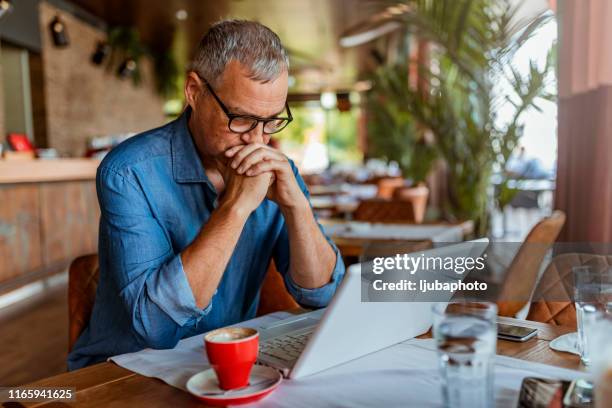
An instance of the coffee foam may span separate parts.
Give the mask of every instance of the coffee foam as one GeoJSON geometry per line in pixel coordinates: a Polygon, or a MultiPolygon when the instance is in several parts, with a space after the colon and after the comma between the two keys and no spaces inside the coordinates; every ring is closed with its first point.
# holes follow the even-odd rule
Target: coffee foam
{"type": "Polygon", "coordinates": [[[205,336],[205,340],[210,342],[221,343],[232,342],[246,339],[251,337],[257,334],[257,330],[249,328],[243,328],[239,327],[237,328],[224,328],[215,330],[211,332],[205,336]]]}

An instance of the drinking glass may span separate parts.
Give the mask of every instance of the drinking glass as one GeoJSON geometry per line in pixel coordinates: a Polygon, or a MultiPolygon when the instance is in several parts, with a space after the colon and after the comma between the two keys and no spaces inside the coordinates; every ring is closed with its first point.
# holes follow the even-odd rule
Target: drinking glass
{"type": "Polygon", "coordinates": [[[603,315],[597,322],[592,325],[589,340],[591,342],[592,350],[597,352],[592,352],[592,363],[589,368],[593,375],[594,383],[594,394],[595,408],[603,408],[607,406],[612,399],[612,343],[610,340],[612,337],[612,317],[603,315]]]}
{"type": "Polygon", "coordinates": [[[577,315],[578,345],[582,363],[588,366],[591,361],[593,349],[591,342],[592,327],[601,319],[612,312],[612,268],[606,267],[581,266],[573,268],[575,302],[577,315]]]}
{"type": "Polygon", "coordinates": [[[433,329],[438,351],[444,406],[455,408],[483,408],[492,406],[494,402],[493,368],[496,349],[497,329],[496,322],[497,306],[489,302],[455,302],[451,303],[441,303],[433,305],[434,319],[433,329]]]}

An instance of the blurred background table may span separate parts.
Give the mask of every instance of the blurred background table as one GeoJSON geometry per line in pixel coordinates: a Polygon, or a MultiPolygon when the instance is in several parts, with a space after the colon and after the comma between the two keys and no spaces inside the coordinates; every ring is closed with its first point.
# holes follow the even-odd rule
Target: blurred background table
{"type": "Polygon", "coordinates": [[[325,219],[320,221],[327,234],[331,237],[344,257],[360,257],[370,248],[374,246],[384,246],[400,249],[408,252],[426,249],[431,247],[433,243],[447,243],[460,242],[473,233],[474,225],[471,221],[454,224],[419,224],[373,223],[325,219]]]}
{"type": "Polygon", "coordinates": [[[321,217],[327,218],[334,217],[345,218],[350,218],[353,213],[362,201],[376,197],[378,190],[377,185],[363,184],[337,183],[339,184],[321,185],[315,185],[309,186],[309,191],[311,195],[311,204],[316,214],[321,217]]]}

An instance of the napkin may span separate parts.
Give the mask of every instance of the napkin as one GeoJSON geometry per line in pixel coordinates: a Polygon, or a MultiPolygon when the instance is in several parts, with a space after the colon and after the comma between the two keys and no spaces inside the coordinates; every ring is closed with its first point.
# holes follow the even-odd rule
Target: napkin
{"type": "Polygon", "coordinates": [[[562,335],[556,338],[549,343],[549,347],[554,350],[562,352],[566,352],[578,355],[580,354],[578,347],[578,336],[577,332],[573,332],[562,335]]]}

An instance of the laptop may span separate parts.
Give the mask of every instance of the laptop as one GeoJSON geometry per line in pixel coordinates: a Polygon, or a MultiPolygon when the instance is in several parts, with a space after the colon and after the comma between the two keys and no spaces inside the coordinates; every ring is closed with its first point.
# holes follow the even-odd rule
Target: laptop
{"type": "MultiPolygon", "coordinates": [[[[291,317],[274,323],[260,331],[260,349],[258,363],[278,369],[287,378],[296,379],[310,375],[377,351],[425,333],[429,330],[433,322],[432,302],[420,301],[384,302],[362,302],[362,290],[372,286],[367,276],[362,277],[361,268],[372,268],[365,263],[350,266],[332,301],[327,308],[291,317]]],[[[480,257],[488,245],[488,239],[481,239],[418,252],[414,254],[436,257],[480,257]]],[[[465,277],[466,273],[447,278],[457,281],[465,277]]],[[[454,293],[450,292],[444,301],[449,301],[454,293]]],[[[442,300],[436,298],[436,303],[442,300]]]]}

